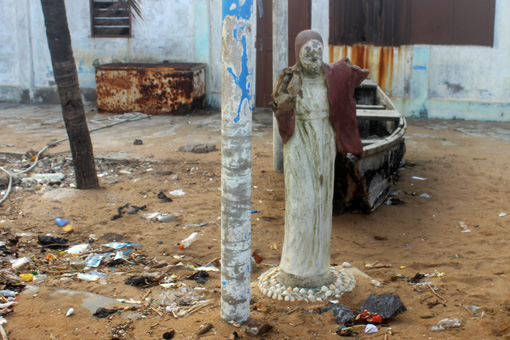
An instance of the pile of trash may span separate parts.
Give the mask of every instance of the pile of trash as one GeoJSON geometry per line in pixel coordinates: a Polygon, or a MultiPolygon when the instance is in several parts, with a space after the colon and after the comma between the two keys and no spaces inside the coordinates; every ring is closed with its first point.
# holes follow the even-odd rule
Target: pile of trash
{"type": "Polygon", "coordinates": [[[400,314],[408,310],[400,298],[397,294],[372,294],[359,308],[357,315],[347,306],[337,303],[333,303],[321,308],[320,313],[325,313],[331,311],[336,321],[339,325],[337,333],[341,336],[353,336],[361,331],[368,334],[375,333],[381,330],[381,326],[387,328],[387,334],[391,334],[391,328],[387,327],[386,323],[400,314]]]}

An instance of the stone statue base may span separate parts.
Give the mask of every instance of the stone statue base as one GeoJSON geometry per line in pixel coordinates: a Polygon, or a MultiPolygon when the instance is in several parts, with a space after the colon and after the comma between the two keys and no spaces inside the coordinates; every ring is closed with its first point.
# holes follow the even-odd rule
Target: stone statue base
{"type": "Polygon", "coordinates": [[[281,273],[279,268],[274,268],[262,274],[259,278],[259,289],[263,295],[273,299],[284,301],[305,301],[309,302],[326,301],[329,299],[340,297],[342,294],[355,288],[356,282],[354,276],[346,271],[340,266],[335,267],[331,267],[331,275],[333,279],[329,285],[325,285],[314,288],[310,288],[295,286],[287,286],[281,283],[280,277],[281,273]]]}

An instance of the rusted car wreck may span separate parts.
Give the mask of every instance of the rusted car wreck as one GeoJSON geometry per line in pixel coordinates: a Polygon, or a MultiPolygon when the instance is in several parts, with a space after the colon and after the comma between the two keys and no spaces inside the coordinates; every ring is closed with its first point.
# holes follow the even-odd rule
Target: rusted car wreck
{"type": "Polygon", "coordinates": [[[335,169],[335,186],[333,202],[333,209],[335,215],[348,211],[353,212],[370,213],[383,203],[392,191],[398,176],[398,169],[405,152],[404,135],[407,127],[405,118],[399,112],[391,101],[376,83],[368,79],[363,82],[356,90],[355,97],[357,108],[358,126],[363,146],[363,153],[358,156],[350,154],[337,154],[335,169]]]}

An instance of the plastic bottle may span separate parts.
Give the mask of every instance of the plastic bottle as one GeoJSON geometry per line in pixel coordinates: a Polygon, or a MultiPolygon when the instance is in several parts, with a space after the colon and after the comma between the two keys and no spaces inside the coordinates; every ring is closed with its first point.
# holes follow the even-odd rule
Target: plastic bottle
{"type": "Polygon", "coordinates": [[[181,249],[181,250],[190,246],[194,241],[198,239],[199,235],[198,232],[195,232],[190,235],[190,236],[183,240],[177,245],[179,245],[179,249],[181,249]]]}

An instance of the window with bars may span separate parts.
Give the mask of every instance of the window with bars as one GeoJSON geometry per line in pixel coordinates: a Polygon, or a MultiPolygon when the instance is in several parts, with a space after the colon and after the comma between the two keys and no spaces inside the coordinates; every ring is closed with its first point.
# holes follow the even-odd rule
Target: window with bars
{"type": "Polygon", "coordinates": [[[129,8],[120,4],[119,5],[119,0],[90,0],[91,12],[91,27],[92,37],[131,37],[131,14],[129,8]]]}

